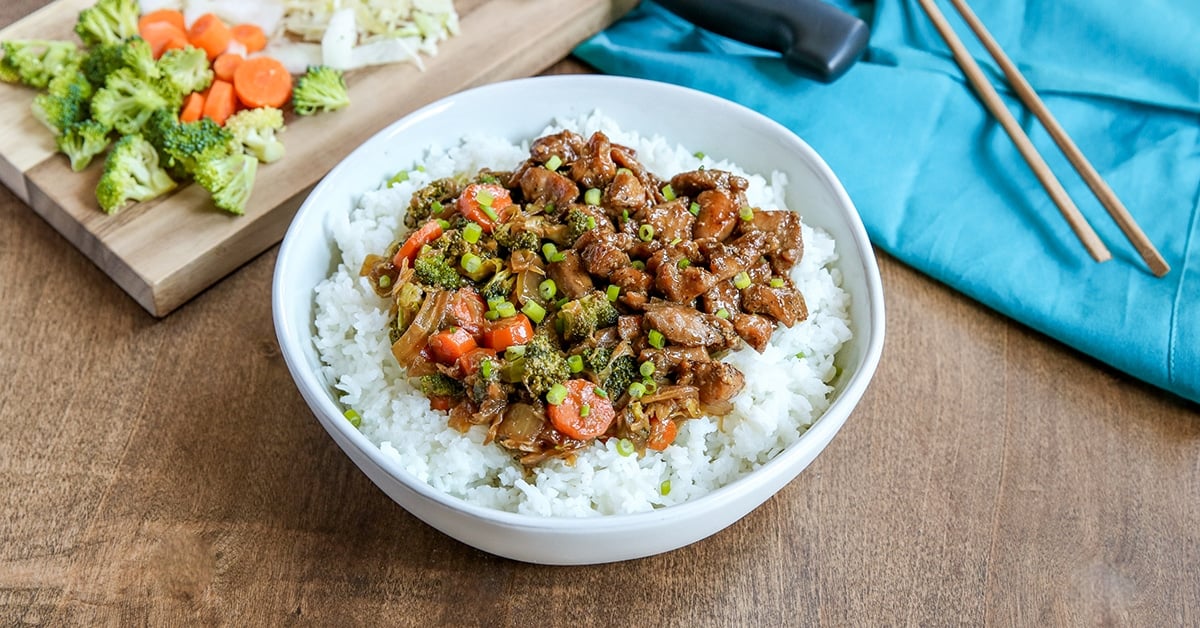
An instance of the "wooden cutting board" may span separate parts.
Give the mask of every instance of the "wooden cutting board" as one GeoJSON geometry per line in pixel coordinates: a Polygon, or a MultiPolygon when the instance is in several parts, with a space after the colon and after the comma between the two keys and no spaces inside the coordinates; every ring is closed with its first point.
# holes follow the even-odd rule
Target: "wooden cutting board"
{"type": "MultiPolygon", "coordinates": [[[[112,217],[101,212],[93,192],[103,166],[99,159],[81,173],[72,172],[66,157],[56,152],[52,135],[29,113],[34,90],[0,83],[0,180],[73,244],[154,316],[164,316],[253,257],[280,241],[296,209],[321,177],[364,140],[405,114],[442,97],[473,86],[537,74],[565,56],[582,40],[602,29],[636,4],[636,0],[455,0],[461,27],[460,34],[441,44],[438,55],[424,58],[425,71],[407,63],[360,69],[347,74],[351,105],[338,112],[301,118],[289,114],[282,137],[288,154],[279,162],[261,165],[245,216],[232,216],[214,208],[205,190],[189,184],[164,197],[128,207],[112,217]]],[[[36,38],[71,39],[77,13],[95,0],[58,0],[0,32],[0,40],[36,38]]]]}

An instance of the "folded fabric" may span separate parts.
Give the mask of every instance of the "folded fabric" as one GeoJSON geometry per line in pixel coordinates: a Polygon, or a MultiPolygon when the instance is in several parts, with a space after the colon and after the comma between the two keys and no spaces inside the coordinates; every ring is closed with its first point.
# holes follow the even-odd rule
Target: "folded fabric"
{"type": "Polygon", "coordinates": [[[685,85],[744,104],[788,126],[826,159],[856,204],[875,244],[901,261],[1012,318],[1138,378],[1194,401],[1200,401],[1200,31],[1200,1],[1150,0],[1133,5],[1117,0],[975,2],[977,14],[1172,266],[1168,276],[1156,278],[1032,115],[1003,86],[1003,75],[946,1],[941,7],[1115,259],[1102,264],[1093,262],[1005,133],[978,100],[916,0],[839,3],[868,22],[872,31],[868,53],[845,76],[827,85],[790,72],[778,55],[703,31],[648,1],[616,24],[578,47],[575,54],[600,70],[685,85]]]}

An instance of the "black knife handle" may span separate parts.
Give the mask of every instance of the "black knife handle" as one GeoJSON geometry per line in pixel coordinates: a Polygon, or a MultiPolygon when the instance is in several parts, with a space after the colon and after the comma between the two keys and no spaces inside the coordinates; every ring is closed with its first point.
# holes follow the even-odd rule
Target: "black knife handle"
{"type": "Polygon", "coordinates": [[[661,6],[702,28],[755,46],[780,52],[789,64],[825,82],[833,81],[852,66],[865,49],[869,38],[869,29],[863,20],[821,0],[654,0],[661,6]]]}

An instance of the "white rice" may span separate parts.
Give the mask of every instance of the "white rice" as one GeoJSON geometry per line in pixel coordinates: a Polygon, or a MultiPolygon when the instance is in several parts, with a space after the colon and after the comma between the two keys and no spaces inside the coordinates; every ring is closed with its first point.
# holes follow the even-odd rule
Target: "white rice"
{"type": "MultiPolygon", "coordinates": [[[[640,512],[683,502],[715,490],[758,468],[797,440],[826,408],[836,373],[833,357],[849,337],[849,295],[841,289],[834,242],[826,233],[803,225],[804,256],[790,275],[805,297],[810,317],[790,329],[780,327],[762,355],[747,347],[724,358],[745,373],[746,388],[734,399],[734,410],[721,421],[703,418],[682,422],[675,443],[662,452],[648,451],[643,457],[619,455],[615,441],[595,444],[577,455],[572,463],[555,459],[536,468],[531,476],[496,444],[484,445],[485,428],[479,425],[464,435],[448,426],[445,413],[430,411],[428,400],[410,384],[392,356],[388,336],[388,301],[377,297],[358,271],[367,253],[384,251],[403,229],[403,211],[413,193],[433,179],[490,168],[511,169],[528,156],[528,145],[514,145],[502,138],[472,136],[451,147],[431,147],[422,163],[425,171],[411,171],[409,180],[392,188],[366,192],[352,215],[337,217],[333,230],[344,259],[334,274],[316,288],[316,345],[324,363],[324,374],[341,394],[341,401],[361,416],[361,431],[406,470],[433,487],[476,504],[526,514],[568,517],[640,512]]],[[[634,148],[641,162],[652,171],[665,177],[703,165],[739,173],[750,181],[747,198],[754,207],[783,208],[784,175],[774,172],[769,179],[745,173],[734,164],[693,156],[692,152],[658,137],[644,137],[618,129],[615,122],[596,113],[551,125],[545,134],[569,128],[585,136],[600,129],[614,141],[634,148]]]]}

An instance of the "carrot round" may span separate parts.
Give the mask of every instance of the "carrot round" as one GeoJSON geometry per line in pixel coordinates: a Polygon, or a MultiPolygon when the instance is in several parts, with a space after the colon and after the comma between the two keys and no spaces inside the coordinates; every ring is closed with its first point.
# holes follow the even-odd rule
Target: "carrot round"
{"type": "Polygon", "coordinates": [[[209,59],[213,59],[225,51],[232,40],[232,35],[228,26],[217,16],[211,13],[205,13],[194,21],[188,31],[188,40],[192,45],[205,51],[209,59]]]}
{"type": "Polygon", "coordinates": [[[659,451],[665,450],[675,439],[677,434],[677,426],[675,421],[670,419],[655,419],[651,421],[650,430],[650,434],[647,443],[647,447],[659,451]]]}
{"type": "Polygon", "coordinates": [[[582,440],[589,440],[605,433],[615,417],[615,411],[609,399],[596,394],[596,385],[588,380],[580,379],[569,379],[563,385],[566,390],[566,396],[557,404],[551,403],[546,406],[547,415],[555,429],[571,438],[582,440]]]}
{"type": "Polygon", "coordinates": [[[421,247],[431,242],[441,236],[443,232],[441,225],[437,220],[430,220],[412,234],[399,249],[393,259],[393,265],[399,267],[406,261],[410,267],[420,251],[421,247]]]}
{"type": "Polygon", "coordinates": [[[185,97],[179,118],[180,122],[194,122],[199,120],[203,115],[205,96],[199,92],[194,92],[185,97]]]}
{"type": "Polygon", "coordinates": [[[237,109],[237,99],[234,93],[233,87],[229,82],[221,80],[214,80],[209,88],[204,102],[203,115],[210,118],[219,125],[223,125],[227,118],[234,114],[237,109]]]}
{"type": "Polygon", "coordinates": [[[460,358],[477,347],[475,340],[467,330],[461,327],[455,327],[434,334],[429,338],[428,345],[435,360],[443,364],[453,364],[460,358]]]}
{"type": "Polygon", "coordinates": [[[182,49],[187,47],[190,43],[184,30],[167,21],[152,21],[139,25],[139,34],[147,43],[156,59],[162,56],[165,51],[172,49],[182,49]]]}
{"type": "Polygon", "coordinates": [[[186,31],[187,29],[183,13],[179,10],[167,8],[163,8],[145,14],[140,17],[138,23],[139,34],[146,24],[159,22],[171,24],[181,31],[186,31]]]}
{"type": "Polygon", "coordinates": [[[513,205],[510,193],[502,185],[476,183],[466,187],[458,199],[457,206],[461,214],[467,218],[479,224],[485,233],[492,233],[497,224],[506,220],[509,210],[513,205]]]}
{"type": "Polygon", "coordinates": [[[519,313],[514,316],[498,319],[487,324],[482,334],[482,343],[487,347],[499,352],[515,345],[523,345],[529,342],[533,336],[533,328],[529,318],[523,313],[519,313]]]}
{"type": "Polygon", "coordinates": [[[226,81],[232,84],[234,80],[234,75],[237,67],[241,64],[244,59],[242,55],[234,53],[223,53],[215,58],[212,64],[212,68],[215,78],[221,80],[226,81]]]}
{"type": "Polygon", "coordinates": [[[490,349],[477,347],[461,356],[458,360],[458,364],[465,375],[472,375],[480,369],[481,365],[484,360],[494,360],[496,356],[496,352],[490,349]]]}
{"type": "Polygon", "coordinates": [[[236,24],[231,29],[231,34],[234,40],[242,44],[246,49],[248,53],[258,52],[264,49],[267,44],[267,38],[262,28],[255,24],[250,23],[236,24]]]}
{"type": "Polygon", "coordinates": [[[248,108],[269,107],[281,107],[290,99],[293,79],[281,62],[269,56],[258,56],[246,59],[236,68],[234,76],[234,87],[240,101],[248,108]]]}

